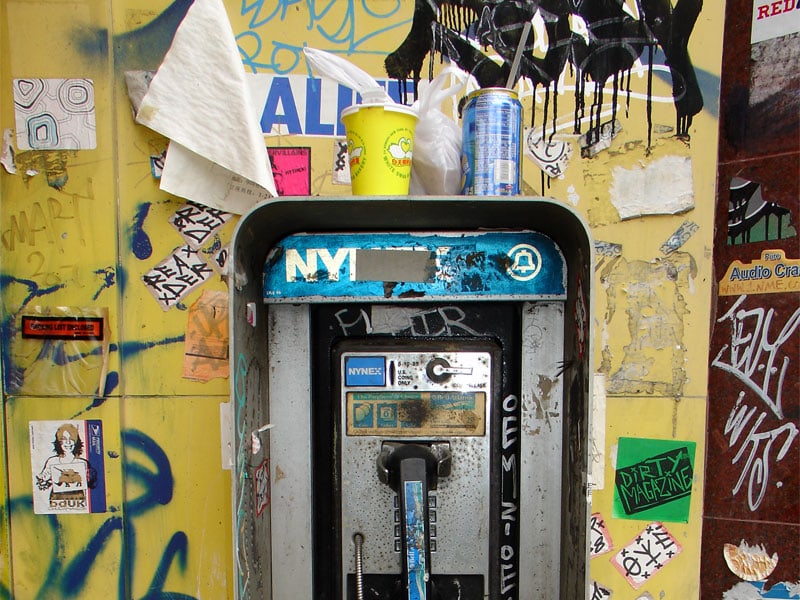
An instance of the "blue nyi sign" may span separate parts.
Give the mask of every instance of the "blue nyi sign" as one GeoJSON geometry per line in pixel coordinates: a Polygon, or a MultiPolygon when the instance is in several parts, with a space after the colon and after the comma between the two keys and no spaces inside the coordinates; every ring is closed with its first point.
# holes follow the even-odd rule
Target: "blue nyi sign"
{"type": "Polygon", "coordinates": [[[395,300],[411,301],[493,299],[533,300],[566,298],[566,265],[561,251],[551,239],[539,233],[527,231],[517,232],[494,231],[477,233],[385,233],[297,234],[283,239],[268,255],[264,271],[264,302],[360,300],[366,301],[395,300]]]}

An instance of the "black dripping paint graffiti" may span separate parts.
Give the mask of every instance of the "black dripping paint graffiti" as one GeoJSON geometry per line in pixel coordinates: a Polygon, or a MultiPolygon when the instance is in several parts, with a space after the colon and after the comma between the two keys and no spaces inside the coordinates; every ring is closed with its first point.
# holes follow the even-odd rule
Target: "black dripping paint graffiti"
{"type": "MultiPolygon", "coordinates": [[[[543,17],[548,38],[548,48],[543,57],[533,55],[535,41],[533,31],[525,41],[518,76],[530,80],[534,87],[541,85],[546,87],[544,118],[546,123],[551,86],[555,114],[558,80],[568,63],[574,71],[576,82],[575,133],[580,133],[580,124],[585,108],[583,100],[586,82],[591,78],[596,89],[590,111],[588,139],[597,138],[601,132],[600,111],[603,87],[613,77],[614,90],[612,124],[616,116],[617,93],[627,84],[630,93],[630,69],[640,56],[648,60],[648,148],[652,129],[650,96],[653,58],[657,50],[664,53],[664,63],[670,68],[678,135],[686,137],[693,118],[703,108],[703,99],[688,51],[688,41],[702,7],[702,0],[680,0],[673,6],[670,0],[637,0],[640,19],[623,10],[623,3],[609,0],[416,0],[411,30],[399,47],[386,58],[385,65],[387,74],[394,79],[419,81],[425,55],[439,53],[473,75],[481,87],[505,87],[524,26],[538,12],[543,17]],[[582,18],[591,34],[588,40],[571,30],[570,19],[573,15],[582,18]],[[477,45],[491,48],[504,59],[502,64],[496,64],[477,45]]],[[[432,59],[428,76],[432,78],[432,59]]]]}

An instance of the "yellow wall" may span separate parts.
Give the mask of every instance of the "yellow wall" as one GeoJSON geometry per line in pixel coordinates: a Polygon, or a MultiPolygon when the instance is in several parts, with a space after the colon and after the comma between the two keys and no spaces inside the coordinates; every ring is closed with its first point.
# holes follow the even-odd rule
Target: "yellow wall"
{"type": "MultiPolygon", "coordinates": [[[[233,566],[230,472],[221,465],[219,404],[228,400],[229,380],[218,377],[205,382],[183,378],[186,331],[201,293],[227,291],[228,280],[216,274],[167,311],[161,309],[141,279],[183,241],[168,220],[185,202],[162,192],[150,172],[150,157],[164,150],[167,139],[133,122],[123,72],[157,68],[186,5],[157,0],[43,2],[2,0],[0,60],[0,130],[15,129],[12,78],[90,78],[94,87],[97,145],[96,149],[16,152],[16,175],[0,168],[2,348],[7,383],[3,397],[7,460],[4,481],[9,496],[0,525],[10,538],[10,551],[0,543],[0,597],[32,598],[81,597],[154,598],[169,591],[182,598],[232,598],[233,566]],[[54,516],[33,514],[29,421],[103,420],[108,511],[104,513],[54,516]],[[110,332],[105,389],[99,389],[102,348],[81,360],[70,360],[70,344],[23,344],[16,331],[21,315],[52,306],[107,309],[110,332]]],[[[591,560],[591,577],[621,600],[641,597],[686,599],[698,596],[712,240],[717,144],[717,103],[723,7],[720,1],[705,4],[688,44],[696,70],[702,74],[706,109],[693,120],[689,140],[676,138],[670,87],[655,77],[652,108],[653,144],[647,151],[646,77],[632,76],[630,109],[622,91],[617,116],[623,128],[609,148],[592,158],[581,158],[578,138],[566,127],[558,135],[574,149],[564,177],[545,181],[531,158],[524,159],[524,193],[550,196],[576,206],[604,246],[596,258],[594,330],[595,368],[606,380],[605,447],[594,449],[603,467],[602,488],[594,491],[591,510],[602,513],[617,550],[633,539],[646,522],[611,518],[616,447],[619,436],[696,441],[695,476],[689,523],[665,523],[684,551],[646,586],[635,591],[608,561],[613,552],[591,560]],[[649,206],[664,205],[680,175],[669,169],[690,164],[691,207],[681,214],[621,217],[614,199],[636,197],[649,206]],[[686,221],[696,224],[686,242],[673,253],[662,252],[661,245],[686,221]],[[627,173],[642,189],[618,189],[627,173]],[[636,179],[637,170],[649,167],[648,176],[636,179]]],[[[228,0],[225,5],[251,74],[308,74],[300,53],[303,44],[338,52],[379,78],[385,77],[381,61],[406,37],[414,2],[258,3],[246,5],[228,0]]],[[[279,135],[265,138],[269,146],[310,146],[312,195],[347,194],[350,187],[332,183],[333,138],[279,135]]],[[[559,126],[572,120],[574,75],[566,72],[558,102],[559,126]]],[[[230,241],[235,218],[217,232],[221,245],[230,241]]],[[[521,89],[528,122],[533,107],[529,87],[521,89]]],[[[535,122],[542,126],[544,95],[539,87],[535,122]]]]}

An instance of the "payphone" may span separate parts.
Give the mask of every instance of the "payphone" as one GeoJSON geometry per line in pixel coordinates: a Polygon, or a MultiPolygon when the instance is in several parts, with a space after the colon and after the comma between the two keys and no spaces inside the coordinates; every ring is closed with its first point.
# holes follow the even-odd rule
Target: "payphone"
{"type": "Polygon", "coordinates": [[[499,360],[497,349],[485,344],[481,348],[455,340],[446,344],[406,340],[378,345],[360,343],[340,344],[333,357],[339,367],[335,381],[340,392],[341,522],[343,597],[354,597],[352,591],[363,587],[366,576],[369,588],[408,598],[437,598],[437,588],[447,585],[442,579],[458,576],[462,586],[472,585],[472,597],[464,589],[461,596],[482,598],[488,590],[489,546],[480,536],[489,529],[491,498],[489,424],[497,374],[492,372],[499,360]],[[360,557],[355,555],[355,539],[361,539],[360,557]],[[370,468],[364,457],[373,458],[374,468],[370,468]]]}
{"type": "MultiPolygon", "coordinates": [[[[341,600],[509,600],[572,597],[585,586],[586,566],[588,392],[587,307],[588,245],[566,253],[551,235],[519,227],[494,227],[503,200],[476,217],[490,228],[398,231],[386,226],[352,231],[334,230],[336,220],[275,234],[261,256],[262,272],[247,272],[249,260],[237,262],[238,286],[231,297],[250,330],[239,339],[233,390],[237,475],[235,487],[238,598],[341,600]],[[267,498],[253,499],[247,481],[258,470],[267,484],[267,498]],[[254,297],[253,279],[261,284],[257,301],[254,297]]],[[[458,207],[427,201],[433,213],[458,207]]],[[[395,201],[385,199],[382,210],[403,210],[395,201]]],[[[241,323],[232,325],[235,353],[241,323]]],[[[352,207],[351,218],[368,206],[352,207]]]]}

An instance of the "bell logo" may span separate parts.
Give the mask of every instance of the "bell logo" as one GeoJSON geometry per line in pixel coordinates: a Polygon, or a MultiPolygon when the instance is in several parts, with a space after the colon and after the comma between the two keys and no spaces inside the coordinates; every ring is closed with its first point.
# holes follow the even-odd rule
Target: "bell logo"
{"type": "Polygon", "coordinates": [[[541,256],[537,248],[528,244],[517,244],[506,254],[509,258],[508,266],[506,270],[509,276],[518,281],[528,281],[534,278],[540,272],[542,260],[541,256]]]}

